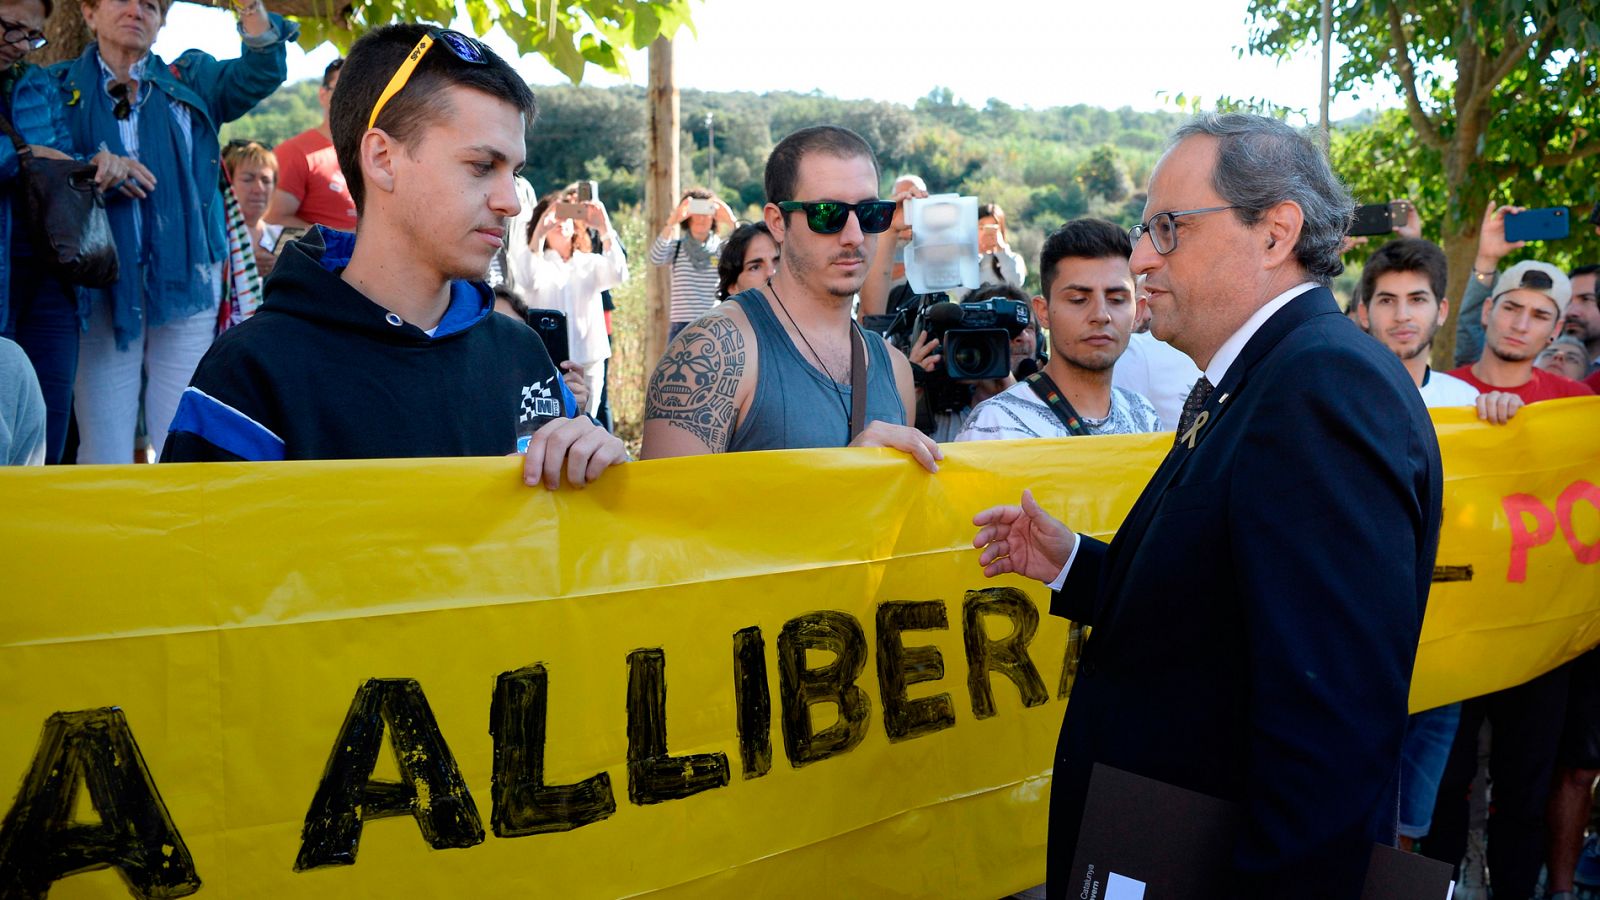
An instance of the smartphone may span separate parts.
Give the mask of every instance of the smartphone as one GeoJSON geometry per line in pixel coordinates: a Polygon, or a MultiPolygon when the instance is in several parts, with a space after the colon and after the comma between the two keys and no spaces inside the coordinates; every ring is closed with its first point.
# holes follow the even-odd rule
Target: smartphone
{"type": "Polygon", "coordinates": [[[1352,225],[1348,233],[1351,236],[1374,236],[1388,234],[1394,232],[1394,210],[1390,202],[1380,204],[1368,204],[1357,207],[1352,225]]]}
{"type": "Polygon", "coordinates": [[[714,215],[716,209],[715,202],[710,199],[691,198],[689,202],[688,211],[689,215],[714,215]]]}
{"type": "Polygon", "coordinates": [[[558,219],[584,220],[587,216],[587,207],[580,203],[556,202],[555,207],[555,214],[558,219]]]}
{"type": "Polygon", "coordinates": [[[570,360],[566,314],[558,310],[542,309],[526,309],[524,315],[525,321],[541,338],[553,363],[558,364],[570,360]]]}
{"type": "Polygon", "coordinates": [[[277,239],[269,246],[264,240],[262,248],[280,256],[287,244],[302,237],[309,229],[293,226],[286,226],[281,230],[277,239]]]}
{"type": "Polygon", "coordinates": [[[1569,236],[1569,221],[1568,210],[1564,207],[1529,209],[1521,213],[1507,214],[1504,218],[1504,235],[1507,242],[1560,240],[1569,236]]]}
{"type": "Polygon", "coordinates": [[[580,203],[598,200],[598,189],[597,182],[590,180],[579,181],[577,188],[577,196],[580,203]]]}

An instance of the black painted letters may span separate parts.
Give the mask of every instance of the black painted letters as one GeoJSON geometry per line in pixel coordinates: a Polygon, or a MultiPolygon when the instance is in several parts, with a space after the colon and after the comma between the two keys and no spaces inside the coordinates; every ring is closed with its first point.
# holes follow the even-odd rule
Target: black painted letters
{"type": "Polygon", "coordinates": [[[297,871],[321,866],[354,864],[364,820],[409,814],[415,818],[425,840],[435,849],[472,847],[484,841],[484,832],[474,803],[418,682],[412,679],[369,679],[357,691],[307,814],[295,867],[297,871]],[[400,782],[374,781],[371,777],[387,728],[401,777],[400,782]]]}

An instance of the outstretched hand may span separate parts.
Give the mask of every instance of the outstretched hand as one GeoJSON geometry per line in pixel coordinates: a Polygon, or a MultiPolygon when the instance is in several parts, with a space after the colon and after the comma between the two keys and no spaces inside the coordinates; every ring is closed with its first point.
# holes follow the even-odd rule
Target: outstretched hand
{"type": "Polygon", "coordinates": [[[974,516],[973,524],[980,527],[972,546],[983,549],[978,561],[987,577],[1015,573],[1048,584],[1060,574],[1076,545],[1077,537],[1067,526],[1047,513],[1038,505],[1030,491],[1023,490],[1020,505],[1005,505],[989,508],[974,516]]]}

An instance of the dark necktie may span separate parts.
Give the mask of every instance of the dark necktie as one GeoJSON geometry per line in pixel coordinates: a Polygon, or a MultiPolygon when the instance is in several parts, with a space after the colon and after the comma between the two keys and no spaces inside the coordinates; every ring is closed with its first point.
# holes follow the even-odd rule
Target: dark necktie
{"type": "Polygon", "coordinates": [[[1213,393],[1214,387],[1203,374],[1192,388],[1183,405],[1178,426],[1175,442],[1183,440],[1193,426],[1197,417],[1213,393]]]}

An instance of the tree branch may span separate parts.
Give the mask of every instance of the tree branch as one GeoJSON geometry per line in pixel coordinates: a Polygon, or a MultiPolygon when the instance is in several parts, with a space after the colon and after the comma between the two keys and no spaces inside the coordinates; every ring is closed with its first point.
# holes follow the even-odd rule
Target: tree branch
{"type": "Polygon", "coordinates": [[[1392,0],[1388,5],[1389,26],[1391,41],[1391,58],[1396,73],[1400,78],[1404,92],[1408,116],[1419,137],[1429,146],[1442,151],[1446,143],[1437,125],[1428,115],[1422,106],[1416,83],[1416,73],[1409,55],[1409,43],[1405,35],[1398,2],[1392,0]]]}
{"type": "Polygon", "coordinates": [[[1582,148],[1572,151],[1560,153],[1546,154],[1540,158],[1537,164],[1540,168],[1555,167],[1562,167],[1574,162],[1600,154],[1600,142],[1588,142],[1582,148]]]}
{"type": "MultiPolygon", "coordinates": [[[[1544,41],[1555,29],[1555,19],[1552,17],[1533,33],[1515,42],[1515,48],[1509,47],[1500,55],[1498,63],[1490,71],[1488,78],[1475,85],[1458,114],[1463,120],[1476,113],[1488,100],[1500,83],[1505,80],[1518,65],[1526,63],[1528,54],[1536,42],[1544,41]]],[[[1548,57],[1550,46],[1541,50],[1541,57],[1548,57]]],[[[1513,40],[1508,33],[1508,44],[1513,40]]]]}

